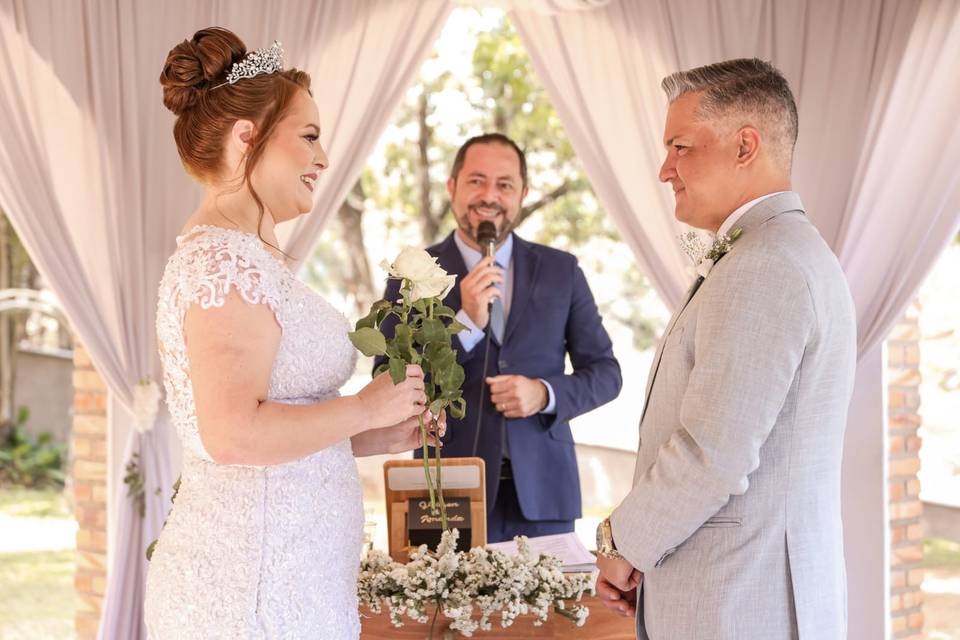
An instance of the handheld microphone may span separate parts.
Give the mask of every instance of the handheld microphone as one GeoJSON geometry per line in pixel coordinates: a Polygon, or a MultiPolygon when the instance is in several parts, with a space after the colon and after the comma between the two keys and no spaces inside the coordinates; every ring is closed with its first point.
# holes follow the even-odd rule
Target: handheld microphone
{"type": "Polygon", "coordinates": [[[494,256],[496,252],[497,231],[495,225],[489,221],[482,221],[477,228],[477,239],[478,243],[481,247],[484,257],[494,256]]]}
{"type": "MultiPolygon", "coordinates": [[[[482,221],[477,228],[477,242],[481,247],[484,257],[493,257],[496,253],[496,249],[497,231],[495,225],[489,221],[482,221]]],[[[488,303],[488,311],[493,308],[493,298],[488,303]]]]}
{"type": "MultiPolygon", "coordinates": [[[[489,322],[485,330],[487,337],[484,341],[484,358],[479,382],[480,390],[472,451],[472,455],[476,457],[478,450],[480,433],[485,404],[486,378],[490,349],[490,327],[489,322]]],[[[482,221],[477,228],[477,241],[482,250],[484,257],[494,256],[496,252],[496,245],[497,233],[495,225],[489,221],[482,221]]],[[[493,306],[493,299],[488,304],[488,312],[493,306]]]]}

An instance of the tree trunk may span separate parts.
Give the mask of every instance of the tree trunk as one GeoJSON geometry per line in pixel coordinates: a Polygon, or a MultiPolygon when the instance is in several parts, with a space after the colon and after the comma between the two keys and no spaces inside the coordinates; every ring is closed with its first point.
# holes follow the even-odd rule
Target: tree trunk
{"type": "Polygon", "coordinates": [[[365,315],[373,301],[378,300],[381,294],[374,289],[371,269],[367,257],[362,225],[365,195],[359,178],[338,211],[338,220],[341,226],[343,239],[347,246],[346,264],[344,271],[344,283],[348,291],[353,297],[357,314],[365,315]]]}
{"type": "Polygon", "coordinates": [[[428,152],[432,142],[433,132],[427,123],[429,96],[425,89],[419,97],[417,118],[418,124],[418,159],[417,174],[419,186],[422,237],[424,245],[430,245],[435,241],[439,232],[440,224],[439,216],[434,213],[431,197],[431,180],[429,172],[430,165],[428,152]]]}

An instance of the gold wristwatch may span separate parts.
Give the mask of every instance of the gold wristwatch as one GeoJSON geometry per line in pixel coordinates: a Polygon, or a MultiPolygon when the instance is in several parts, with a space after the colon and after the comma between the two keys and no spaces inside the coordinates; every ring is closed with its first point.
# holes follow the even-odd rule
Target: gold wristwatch
{"type": "Polygon", "coordinates": [[[620,559],[624,557],[617,550],[613,540],[611,524],[609,518],[605,518],[598,526],[596,534],[597,540],[597,552],[599,556],[609,559],[620,559]]]}

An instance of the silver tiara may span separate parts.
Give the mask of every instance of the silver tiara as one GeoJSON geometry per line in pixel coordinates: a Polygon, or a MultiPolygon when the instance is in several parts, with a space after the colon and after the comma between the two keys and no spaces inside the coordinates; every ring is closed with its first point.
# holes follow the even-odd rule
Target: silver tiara
{"type": "Polygon", "coordinates": [[[232,65],[231,69],[226,78],[226,82],[215,86],[214,89],[229,84],[231,85],[244,78],[251,78],[263,74],[269,74],[281,71],[283,67],[283,49],[280,43],[276,39],[269,48],[258,49],[248,53],[243,60],[232,65]]]}

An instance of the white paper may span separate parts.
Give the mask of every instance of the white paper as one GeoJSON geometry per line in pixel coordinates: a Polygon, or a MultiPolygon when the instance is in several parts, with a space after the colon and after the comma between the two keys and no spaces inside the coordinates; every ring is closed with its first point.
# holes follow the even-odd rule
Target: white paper
{"type": "MultiPolygon", "coordinates": [[[[593,570],[597,561],[592,553],[586,549],[576,534],[572,532],[569,533],[527,538],[532,557],[536,557],[543,553],[557,556],[561,560],[564,571],[581,572],[589,572],[593,570]]],[[[507,542],[494,543],[486,545],[488,549],[500,551],[513,557],[519,553],[516,542],[512,540],[507,542]]]]}

